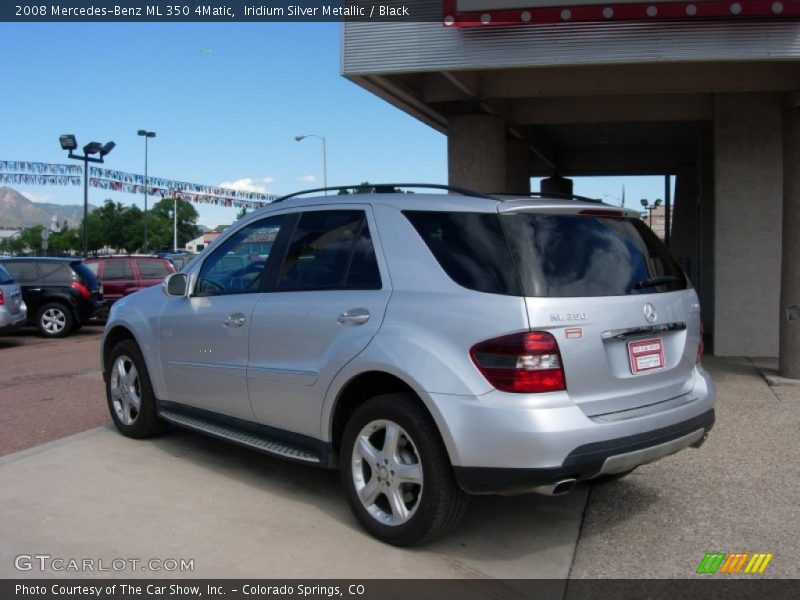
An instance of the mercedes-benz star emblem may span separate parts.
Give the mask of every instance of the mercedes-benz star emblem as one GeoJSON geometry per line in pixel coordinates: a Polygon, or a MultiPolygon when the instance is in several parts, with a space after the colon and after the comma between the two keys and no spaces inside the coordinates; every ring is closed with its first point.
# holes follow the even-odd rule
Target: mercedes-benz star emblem
{"type": "Polygon", "coordinates": [[[646,303],[644,306],[644,314],[647,321],[652,324],[657,320],[657,313],[655,307],[650,303],[646,303]]]}

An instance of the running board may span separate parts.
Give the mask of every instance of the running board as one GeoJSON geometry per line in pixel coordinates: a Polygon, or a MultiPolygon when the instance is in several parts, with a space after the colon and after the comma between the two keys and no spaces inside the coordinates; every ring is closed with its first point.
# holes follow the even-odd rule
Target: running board
{"type": "Polygon", "coordinates": [[[321,464],[320,457],[304,449],[282,442],[271,439],[265,436],[220,423],[194,415],[163,408],[158,413],[161,418],[176,425],[244,446],[258,451],[288,459],[313,464],[321,464]]]}

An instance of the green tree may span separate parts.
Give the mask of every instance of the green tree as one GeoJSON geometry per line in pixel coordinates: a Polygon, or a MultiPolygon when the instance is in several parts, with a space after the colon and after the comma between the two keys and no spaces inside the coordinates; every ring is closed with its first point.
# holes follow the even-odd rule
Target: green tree
{"type": "Polygon", "coordinates": [[[179,199],[176,201],[172,198],[164,198],[156,203],[150,212],[148,221],[149,233],[148,237],[152,240],[149,245],[151,249],[172,248],[173,228],[172,209],[177,205],[177,239],[179,248],[185,247],[186,243],[197,237],[200,233],[197,223],[199,216],[193,205],[187,201],[179,199]]]}
{"type": "Polygon", "coordinates": [[[124,225],[124,218],[125,212],[129,209],[119,202],[115,203],[110,199],[107,199],[102,206],[93,211],[89,217],[90,230],[94,224],[100,237],[100,246],[108,246],[118,250],[124,247],[125,238],[124,225]]]}
{"type": "Polygon", "coordinates": [[[236,220],[238,220],[242,218],[248,214],[247,208],[244,206],[242,206],[236,215],[236,220]]]}
{"type": "Polygon", "coordinates": [[[82,248],[82,230],[74,229],[70,229],[66,221],[60,231],[51,234],[49,240],[49,244],[52,254],[65,254],[74,250],[78,250],[82,248]]]}
{"type": "Polygon", "coordinates": [[[42,244],[41,234],[44,228],[42,225],[36,225],[22,230],[19,237],[26,252],[35,255],[42,255],[41,243],[42,244]]]}

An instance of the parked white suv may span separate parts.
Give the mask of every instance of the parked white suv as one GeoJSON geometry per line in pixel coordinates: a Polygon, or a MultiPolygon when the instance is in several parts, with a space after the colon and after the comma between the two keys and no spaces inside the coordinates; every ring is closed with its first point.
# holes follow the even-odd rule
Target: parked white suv
{"type": "Polygon", "coordinates": [[[109,408],[116,426],[126,436],[142,438],[162,433],[169,422],[285,458],[322,467],[339,467],[346,495],[357,519],[372,535],[397,546],[424,543],[454,526],[464,513],[469,493],[566,493],[577,481],[620,476],[641,465],[703,442],[714,421],[714,385],[700,363],[702,348],[699,299],[675,260],[636,212],[578,198],[489,196],[448,187],[449,193],[397,193],[394,186],[378,186],[373,193],[285,198],[251,214],[229,228],[189,266],[160,285],[121,299],[112,309],[101,349],[109,408]]]}

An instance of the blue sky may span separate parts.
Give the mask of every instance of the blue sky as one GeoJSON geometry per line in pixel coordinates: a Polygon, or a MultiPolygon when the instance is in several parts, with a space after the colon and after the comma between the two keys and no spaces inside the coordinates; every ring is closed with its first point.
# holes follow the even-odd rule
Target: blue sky
{"type": "MultiPolygon", "coordinates": [[[[329,185],[385,181],[447,182],[446,138],[340,76],[340,25],[336,23],[15,24],[1,23],[0,28],[0,159],[69,163],[58,143],[58,134],[75,133],[81,146],[90,141],[115,141],[117,145],[103,166],[129,172],[143,172],[144,142],[135,132],[143,128],[158,132],[149,147],[149,175],[211,185],[232,185],[280,194],[322,185],[322,150],[318,139],[295,142],[294,136],[304,133],[327,137],[329,185]]],[[[663,178],[626,177],[577,179],[576,192],[616,202],[624,182],[628,204],[663,195],[663,178]]],[[[82,187],[22,186],[17,188],[33,200],[73,204],[83,203],[82,187]]],[[[237,209],[197,205],[203,224],[212,226],[233,221],[237,209]]],[[[98,205],[106,198],[143,207],[143,197],[89,188],[90,202],[98,205]]]]}

